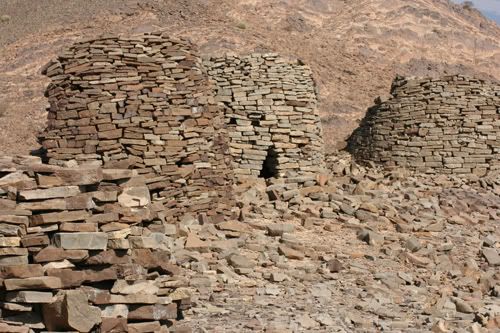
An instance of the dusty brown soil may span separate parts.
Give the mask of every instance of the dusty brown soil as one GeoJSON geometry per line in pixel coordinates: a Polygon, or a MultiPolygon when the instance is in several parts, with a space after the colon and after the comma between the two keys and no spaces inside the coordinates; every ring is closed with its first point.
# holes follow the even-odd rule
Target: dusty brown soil
{"type": "Polygon", "coordinates": [[[37,1],[3,0],[0,13],[4,18],[0,23],[0,91],[0,154],[26,153],[38,147],[35,134],[44,127],[46,101],[42,95],[47,81],[39,72],[39,68],[75,40],[105,33],[136,33],[151,30],[165,30],[176,35],[188,37],[198,44],[205,54],[225,52],[247,53],[257,51],[276,51],[288,56],[301,58],[314,69],[321,96],[320,105],[328,146],[341,146],[344,139],[356,126],[364,111],[378,95],[387,93],[392,79],[396,73],[407,75],[434,75],[460,73],[500,79],[500,29],[495,23],[484,18],[479,12],[454,5],[445,0],[324,0],[266,1],[262,0],[154,1],[41,0],[37,1]]]}

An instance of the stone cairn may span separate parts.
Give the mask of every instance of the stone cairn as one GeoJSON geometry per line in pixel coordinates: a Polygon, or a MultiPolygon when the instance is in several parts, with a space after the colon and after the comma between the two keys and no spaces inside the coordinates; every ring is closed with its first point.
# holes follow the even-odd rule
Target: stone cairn
{"type": "Polygon", "coordinates": [[[348,142],[348,149],[358,160],[369,160],[387,165],[396,165],[423,172],[482,176],[490,172],[498,172],[500,168],[500,104],[500,85],[462,76],[458,75],[434,79],[408,79],[398,76],[393,83],[391,91],[392,97],[386,101],[376,100],[377,105],[369,109],[359,128],[353,133],[348,142]]]}
{"type": "Polygon", "coordinates": [[[310,68],[298,61],[288,61],[273,53],[268,54],[254,54],[243,57],[231,56],[213,57],[205,60],[204,64],[217,89],[215,99],[223,105],[229,136],[230,151],[233,158],[233,170],[236,177],[254,176],[287,178],[288,182],[303,183],[314,180],[313,176],[324,169],[324,149],[321,128],[321,123],[317,108],[315,86],[310,68]]]}
{"type": "Polygon", "coordinates": [[[179,274],[181,268],[168,262],[177,226],[165,223],[165,210],[161,204],[153,203],[144,177],[135,170],[119,169],[103,169],[99,166],[82,166],[67,168],[41,163],[40,158],[15,158],[1,157],[0,163],[0,280],[3,287],[0,309],[0,332],[67,331],[88,332],[97,325],[101,332],[159,332],[162,323],[175,321],[189,302],[189,297],[177,288],[187,284],[179,274]]]}
{"type": "Polygon", "coordinates": [[[222,114],[213,97],[213,93],[206,76],[202,71],[201,60],[192,44],[184,40],[173,39],[161,34],[149,34],[129,38],[105,37],[77,43],[65,50],[56,61],[50,62],[41,71],[53,80],[45,92],[50,102],[48,128],[40,137],[49,164],[61,165],[102,165],[106,168],[133,168],[145,177],[153,201],[163,203],[166,208],[167,220],[174,221],[188,214],[197,215],[202,214],[216,220],[228,215],[232,206],[230,186],[233,178],[230,166],[222,114]]]}

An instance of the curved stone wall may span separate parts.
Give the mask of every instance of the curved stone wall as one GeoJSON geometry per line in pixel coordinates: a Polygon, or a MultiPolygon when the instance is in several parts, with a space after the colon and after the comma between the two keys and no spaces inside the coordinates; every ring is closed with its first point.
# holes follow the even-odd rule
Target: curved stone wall
{"type": "Polygon", "coordinates": [[[317,98],[311,68],[298,61],[289,61],[274,53],[254,54],[242,57],[230,55],[205,59],[204,64],[217,89],[215,99],[223,105],[229,134],[230,151],[233,158],[233,169],[236,176],[252,176],[294,178],[300,183],[301,178],[306,182],[308,177],[324,170],[324,148],[321,123],[317,107],[317,98]]]}
{"type": "Polygon", "coordinates": [[[109,168],[133,168],[145,177],[154,201],[161,202],[168,208],[167,214],[175,218],[187,213],[206,212],[210,215],[228,214],[232,206],[230,186],[233,178],[229,165],[229,156],[222,112],[212,96],[213,91],[202,69],[201,59],[193,45],[185,40],[175,39],[162,34],[147,34],[134,37],[105,37],[76,43],[63,52],[56,61],[50,63],[41,71],[53,80],[45,91],[50,103],[48,127],[40,139],[47,152],[46,157],[50,164],[68,165],[77,164],[97,164],[109,168]]]}
{"type": "Polygon", "coordinates": [[[318,173],[324,172],[324,151],[320,118],[318,113],[316,92],[311,69],[299,61],[288,61],[274,53],[243,56],[225,56],[209,58],[202,61],[193,45],[187,41],[171,38],[159,32],[132,37],[104,37],[77,43],[65,50],[57,60],[46,65],[41,71],[53,80],[45,91],[50,103],[47,129],[39,138],[46,152],[45,161],[51,164],[66,166],[79,165],[101,165],[105,168],[124,168],[137,169],[145,178],[154,201],[163,203],[168,209],[169,220],[175,220],[186,214],[201,214],[220,217],[232,214],[231,186],[235,177],[285,178],[291,187],[316,185],[318,173]]]}
{"type": "Polygon", "coordinates": [[[348,140],[348,150],[359,160],[368,160],[388,165],[395,165],[429,173],[475,174],[480,176],[494,170],[500,170],[500,84],[457,75],[434,79],[407,79],[399,77],[394,81],[391,90],[392,97],[386,101],[380,101],[367,112],[359,127],[348,140]]]}

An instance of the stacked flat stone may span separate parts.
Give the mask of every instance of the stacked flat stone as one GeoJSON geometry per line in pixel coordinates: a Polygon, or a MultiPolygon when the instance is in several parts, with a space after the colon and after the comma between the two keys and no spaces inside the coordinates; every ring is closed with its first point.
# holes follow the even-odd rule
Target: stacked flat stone
{"type": "Polygon", "coordinates": [[[393,82],[390,99],[382,102],[379,98],[377,105],[369,109],[359,128],[355,131],[349,140],[348,148],[358,160],[369,160],[388,165],[396,165],[423,172],[468,175],[472,174],[480,176],[500,170],[500,84],[458,75],[434,79],[429,78],[419,79],[408,79],[399,77],[393,82]]]}
{"type": "Polygon", "coordinates": [[[204,64],[217,90],[215,99],[224,106],[226,123],[228,127],[230,152],[233,158],[233,170],[236,177],[259,176],[285,178],[303,182],[324,169],[324,150],[320,118],[318,113],[315,86],[310,68],[298,61],[289,61],[273,53],[267,54],[254,54],[242,57],[228,55],[205,59],[204,64]]]}
{"type": "Polygon", "coordinates": [[[140,175],[144,175],[155,202],[161,202],[170,209],[166,212],[169,219],[175,220],[187,214],[196,215],[202,213],[217,220],[230,213],[232,205],[230,188],[233,177],[230,168],[222,114],[213,97],[213,91],[202,69],[201,60],[192,44],[184,40],[170,38],[159,33],[124,38],[112,36],[78,42],[64,51],[57,60],[49,63],[41,71],[53,80],[45,91],[50,103],[48,127],[39,139],[46,150],[46,158],[51,165],[102,165],[106,168],[126,168],[137,169],[140,175]]]}
{"type": "Polygon", "coordinates": [[[36,158],[11,158],[1,157],[0,165],[0,332],[72,331],[87,332],[97,328],[102,332],[146,332],[160,331],[167,321],[175,321],[181,311],[189,305],[189,298],[181,287],[188,284],[179,274],[181,268],[169,263],[177,230],[175,225],[165,223],[163,206],[151,202],[145,179],[134,170],[87,167],[66,168],[43,164],[36,158]]]}

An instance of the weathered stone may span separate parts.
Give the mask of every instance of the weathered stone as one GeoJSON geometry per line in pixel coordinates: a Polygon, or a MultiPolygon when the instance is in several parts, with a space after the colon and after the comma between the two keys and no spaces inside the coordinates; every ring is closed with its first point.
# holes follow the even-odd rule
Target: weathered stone
{"type": "Polygon", "coordinates": [[[252,268],[256,265],[255,261],[251,260],[248,258],[242,255],[234,254],[235,255],[231,255],[228,259],[229,264],[234,267],[237,268],[252,268]]]}
{"type": "Polygon", "coordinates": [[[103,333],[114,333],[131,332],[128,328],[127,322],[127,318],[109,318],[103,317],[102,320],[100,327],[100,332],[103,333]]]}
{"type": "Polygon", "coordinates": [[[153,295],[157,293],[159,289],[155,284],[154,281],[137,281],[130,283],[124,280],[117,280],[114,284],[110,292],[117,294],[149,294],[153,295]]]}
{"type": "Polygon", "coordinates": [[[0,330],[1,332],[18,333],[28,333],[30,332],[30,328],[27,326],[18,326],[5,323],[4,322],[0,322],[0,330]]]}
{"type": "Polygon", "coordinates": [[[187,249],[201,251],[207,251],[209,247],[208,243],[202,240],[196,235],[193,233],[189,233],[186,239],[186,241],[184,247],[187,249]]]}
{"type": "Polygon", "coordinates": [[[41,276],[45,275],[41,265],[37,264],[27,264],[29,265],[9,266],[0,267],[0,278],[5,279],[14,278],[18,278],[20,279],[41,276]]]}
{"type": "Polygon", "coordinates": [[[145,185],[140,187],[131,187],[123,189],[122,193],[118,197],[118,201],[122,206],[127,207],[139,207],[148,205],[151,201],[149,190],[145,185]]]}
{"type": "Polygon", "coordinates": [[[362,240],[371,245],[376,246],[382,245],[384,242],[384,236],[381,235],[375,232],[368,229],[362,229],[358,231],[357,235],[360,240],[362,240]]]}
{"type": "Polygon", "coordinates": [[[414,237],[411,237],[407,239],[405,243],[405,247],[412,252],[415,252],[419,250],[422,246],[419,241],[419,240],[414,237]]]}
{"type": "Polygon", "coordinates": [[[109,268],[104,268],[96,270],[91,270],[91,269],[75,271],[71,269],[53,269],[46,272],[48,276],[54,276],[60,278],[62,282],[64,288],[80,286],[83,283],[91,283],[105,281],[115,281],[118,277],[116,269],[112,267],[109,268]]]}
{"type": "Polygon", "coordinates": [[[166,305],[152,305],[136,306],[132,306],[129,311],[128,318],[130,320],[160,320],[177,319],[177,305],[174,303],[166,305]]]}
{"type": "Polygon", "coordinates": [[[81,232],[77,233],[56,233],[54,237],[55,245],[64,249],[69,249],[100,250],[105,250],[107,246],[108,239],[106,233],[98,232],[81,232]]]}
{"type": "Polygon", "coordinates": [[[24,265],[28,264],[29,260],[27,255],[24,255],[20,256],[1,256],[0,259],[0,266],[7,266],[20,265],[24,265]]]}
{"type": "Polygon", "coordinates": [[[67,259],[74,262],[79,262],[84,260],[88,258],[89,254],[87,250],[67,250],[50,246],[43,249],[37,253],[34,257],[35,262],[43,263],[44,262],[61,261],[59,260],[67,259]]]}
{"type": "Polygon", "coordinates": [[[0,247],[16,247],[20,246],[20,241],[22,240],[18,237],[0,237],[0,247]]]}
{"type": "Polygon", "coordinates": [[[149,321],[151,322],[130,323],[127,325],[128,333],[142,333],[155,332],[159,332],[161,328],[161,325],[159,321],[149,321]]]}
{"type": "Polygon", "coordinates": [[[269,236],[282,236],[284,232],[285,233],[290,233],[294,231],[294,225],[285,223],[276,223],[265,226],[267,227],[267,231],[269,236]]]}
{"type": "Polygon", "coordinates": [[[500,256],[495,248],[483,248],[482,253],[485,258],[490,266],[500,266],[500,256]]]}
{"type": "Polygon", "coordinates": [[[55,187],[47,189],[41,189],[21,191],[19,195],[22,200],[40,200],[56,198],[64,198],[77,195],[80,193],[78,186],[63,186],[61,187],[55,187]]]}
{"type": "Polygon", "coordinates": [[[342,263],[337,259],[332,259],[327,262],[327,267],[331,273],[337,273],[343,270],[344,268],[342,263]]]}
{"type": "Polygon", "coordinates": [[[5,297],[6,301],[10,302],[29,303],[51,303],[53,300],[53,296],[52,292],[27,291],[19,291],[17,292],[8,292],[5,297]]]}
{"type": "Polygon", "coordinates": [[[278,252],[286,257],[290,259],[295,259],[300,260],[304,259],[305,255],[301,252],[293,249],[289,247],[282,245],[281,244],[278,248],[278,252]]]}
{"type": "Polygon", "coordinates": [[[93,327],[101,322],[101,312],[98,307],[89,306],[87,295],[83,292],[79,290],[65,290],[58,293],[54,302],[48,304],[44,304],[42,308],[43,312],[44,322],[48,330],[54,331],[61,330],[76,330],[79,332],[89,332],[93,327]]]}
{"type": "Polygon", "coordinates": [[[52,213],[40,214],[32,216],[30,225],[35,226],[53,223],[57,223],[75,221],[83,221],[90,217],[90,212],[83,210],[78,211],[69,211],[52,213]]]}
{"type": "Polygon", "coordinates": [[[22,278],[8,279],[4,280],[5,289],[8,291],[16,290],[37,289],[55,289],[62,288],[62,284],[60,279],[56,277],[44,276],[38,277],[32,277],[22,278]]]}

